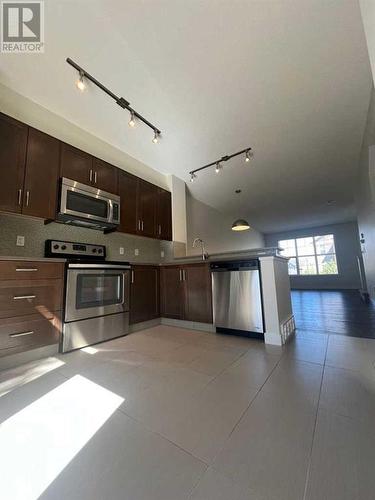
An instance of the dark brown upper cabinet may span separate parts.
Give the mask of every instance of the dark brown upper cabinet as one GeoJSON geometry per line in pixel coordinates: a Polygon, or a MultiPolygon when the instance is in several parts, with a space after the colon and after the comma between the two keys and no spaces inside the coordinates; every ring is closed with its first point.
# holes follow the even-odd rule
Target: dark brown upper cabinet
{"type": "Polygon", "coordinates": [[[88,185],[92,184],[93,178],[93,167],[92,169],[93,160],[92,156],[76,148],[65,143],[61,143],[61,158],[60,171],[61,177],[65,177],[78,182],[88,185]]]}
{"type": "Polygon", "coordinates": [[[93,164],[92,168],[93,172],[92,177],[92,185],[106,192],[114,194],[118,194],[118,169],[104,161],[97,158],[93,158],[93,164]]]}
{"type": "Polygon", "coordinates": [[[137,214],[137,200],[138,178],[124,171],[119,170],[119,193],[121,201],[120,210],[120,225],[118,230],[121,232],[133,234],[137,234],[138,223],[137,214]]]}
{"type": "Polygon", "coordinates": [[[144,236],[153,237],[157,237],[156,232],[156,213],[158,192],[158,188],[154,185],[140,179],[138,181],[138,192],[137,215],[138,222],[137,223],[137,233],[144,236]]]}
{"type": "Polygon", "coordinates": [[[155,266],[141,266],[137,265],[132,267],[131,274],[130,297],[130,324],[133,324],[153,319],[159,317],[159,268],[155,266]]]}
{"type": "Polygon", "coordinates": [[[156,228],[156,234],[159,239],[165,240],[172,241],[172,214],[171,197],[171,193],[163,189],[159,188],[158,191],[157,203],[156,228]]]}
{"type": "Polygon", "coordinates": [[[24,180],[28,126],[0,113],[0,210],[15,212],[20,213],[22,209],[23,186],[24,180]]]}
{"type": "Polygon", "coordinates": [[[60,144],[58,140],[33,128],[29,128],[29,133],[27,147],[26,169],[25,174],[22,213],[28,215],[38,217],[51,219],[55,218],[57,198],[57,193],[59,173],[59,162],[60,144]]]}

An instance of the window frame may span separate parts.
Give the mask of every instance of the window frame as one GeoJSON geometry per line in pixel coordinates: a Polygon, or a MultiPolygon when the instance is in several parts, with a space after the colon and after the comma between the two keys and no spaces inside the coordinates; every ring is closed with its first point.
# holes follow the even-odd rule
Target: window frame
{"type": "Polygon", "coordinates": [[[280,248],[280,241],[293,241],[295,254],[287,257],[289,262],[289,259],[295,259],[296,263],[296,274],[287,274],[290,276],[337,276],[340,274],[336,251],[335,236],[333,233],[328,233],[324,234],[320,234],[309,236],[304,236],[286,239],[277,241],[280,248]],[[333,255],[335,257],[337,273],[328,273],[324,274],[319,272],[318,257],[325,256],[333,255]],[[317,253],[316,243],[315,239],[324,236],[332,236],[333,240],[334,250],[333,254],[332,252],[324,254],[320,253],[317,253]],[[314,251],[314,254],[304,255],[298,255],[298,249],[297,240],[306,238],[312,238],[314,251]],[[316,273],[302,274],[300,271],[299,258],[303,258],[314,257],[316,269],[316,273]]]}

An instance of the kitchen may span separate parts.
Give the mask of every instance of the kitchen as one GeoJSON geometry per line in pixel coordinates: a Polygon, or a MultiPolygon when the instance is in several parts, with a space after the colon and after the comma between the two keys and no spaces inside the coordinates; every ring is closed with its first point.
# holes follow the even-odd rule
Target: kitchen
{"type": "Polygon", "coordinates": [[[374,337],[371,204],[362,191],[374,161],[375,99],[367,2],[276,2],[267,6],[262,2],[125,2],[92,0],[89,10],[86,2],[2,3],[0,95],[0,436],[2,481],[0,496],[8,500],[69,499],[209,500],[228,499],[312,500],[346,498],[346,490],[362,500],[372,497],[373,481],[366,464],[375,464],[375,449],[371,435],[375,354],[374,337]],[[14,42],[22,31],[27,40],[14,42]],[[356,469],[355,479],[346,473],[356,469]]]}

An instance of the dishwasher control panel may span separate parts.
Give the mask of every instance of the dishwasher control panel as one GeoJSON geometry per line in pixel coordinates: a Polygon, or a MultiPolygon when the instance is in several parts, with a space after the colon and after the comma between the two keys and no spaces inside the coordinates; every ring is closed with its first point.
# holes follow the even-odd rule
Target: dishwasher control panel
{"type": "Polygon", "coordinates": [[[236,261],[228,261],[212,262],[210,266],[211,271],[224,271],[255,270],[259,270],[259,259],[250,259],[252,260],[236,261]]]}

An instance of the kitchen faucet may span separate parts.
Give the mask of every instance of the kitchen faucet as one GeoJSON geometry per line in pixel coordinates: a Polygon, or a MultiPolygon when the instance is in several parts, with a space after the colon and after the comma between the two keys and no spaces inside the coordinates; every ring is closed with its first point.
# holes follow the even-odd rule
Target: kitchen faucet
{"type": "Polygon", "coordinates": [[[203,262],[204,261],[208,259],[208,254],[205,250],[204,241],[200,238],[195,238],[193,242],[193,249],[199,243],[201,244],[202,258],[203,262]]]}

